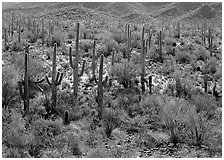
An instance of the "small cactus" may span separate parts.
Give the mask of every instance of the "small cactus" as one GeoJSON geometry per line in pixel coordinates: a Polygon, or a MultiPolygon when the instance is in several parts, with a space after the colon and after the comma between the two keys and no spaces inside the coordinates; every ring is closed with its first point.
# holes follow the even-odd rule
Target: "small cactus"
{"type": "Polygon", "coordinates": [[[204,77],[204,88],[206,94],[208,90],[207,91],[208,83],[208,77],[207,73],[205,73],[203,79],[204,77]]]}
{"type": "Polygon", "coordinates": [[[152,93],[152,76],[149,76],[149,84],[148,82],[149,86],[149,92],[152,93]]]}

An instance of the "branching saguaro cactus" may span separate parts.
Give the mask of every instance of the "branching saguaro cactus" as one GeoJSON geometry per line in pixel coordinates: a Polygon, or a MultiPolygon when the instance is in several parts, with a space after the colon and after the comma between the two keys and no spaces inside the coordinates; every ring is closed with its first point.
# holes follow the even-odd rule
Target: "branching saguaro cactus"
{"type": "Polygon", "coordinates": [[[14,30],[14,13],[12,13],[12,17],[11,21],[12,19],[11,24],[11,36],[13,36],[14,30]]]}
{"type": "Polygon", "coordinates": [[[75,106],[77,104],[78,82],[78,77],[82,76],[84,72],[85,64],[85,60],[83,61],[82,66],[81,72],[79,75],[78,71],[79,72],[78,64],[79,60],[79,23],[77,23],[77,27],[76,40],[75,57],[75,60],[73,65],[72,56],[72,50],[70,46],[69,53],[69,57],[70,65],[73,70],[73,88],[74,102],[75,106]]]}
{"type": "Polygon", "coordinates": [[[60,85],[61,82],[63,77],[63,73],[59,73],[58,71],[56,76],[56,53],[57,45],[55,42],[54,46],[54,50],[52,64],[52,81],[51,83],[49,79],[47,75],[46,77],[46,80],[49,85],[51,86],[52,98],[52,103],[53,107],[57,108],[56,107],[57,101],[57,86],[60,85]]]}
{"type": "Polygon", "coordinates": [[[98,111],[99,115],[98,115],[100,119],[102,118],[103,104],[103,87],[106,83],[108,78],[107,76],[106,78],[103,82],[103,53],[100,57],[100,61],[99,72],[98,89],[97,90],[96,102],[98,103],[98,111]]]}
{"type": "Polygon", "coordinates": [[[38,84],[43,82],[45,80],[43,79],[39,81],[33,82],[30,81],[29,76],[29,46],[26,46],[25,49],[25,63],[24,61],[25,67],[24,80],[19,82],[18,81],[18,86],[20,93],[22,100],[23,98],[24,104],[24,111],[26,114],[29,110],[29,99],[34,97],[30,94],[31,89],[43,92],[43,89],[39,86],[38,85],[38,84]]]}

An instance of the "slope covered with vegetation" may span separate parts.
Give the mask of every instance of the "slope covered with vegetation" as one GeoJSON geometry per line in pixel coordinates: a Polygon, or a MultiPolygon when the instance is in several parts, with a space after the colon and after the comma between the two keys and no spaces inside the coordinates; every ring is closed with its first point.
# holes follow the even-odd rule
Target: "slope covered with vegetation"
{"type": "Polygon", "coordinates": [[[220,12],[216,11],[212,18],[205,15],[204,8],[209,8],[213,13],[213,7],[216,7],[215,3],[192,4],[169,3],[57,3],[3,3],[2,49],[2,157],[19,158],[74,158],[78,157],[91,158],[134,158],[138,157],[149,158],[171,158],[222,157],[222,65],[222,34],[220,24],[213,21],[220,12]],[[181,7],[185,9],[183,15],[175,14],[181,7]],[[174,13],[164,17],[176,19],[172,21],[163,17],[169,13],[174,13]],[[157,11],[152,9],[158,7],[157,11]]]}

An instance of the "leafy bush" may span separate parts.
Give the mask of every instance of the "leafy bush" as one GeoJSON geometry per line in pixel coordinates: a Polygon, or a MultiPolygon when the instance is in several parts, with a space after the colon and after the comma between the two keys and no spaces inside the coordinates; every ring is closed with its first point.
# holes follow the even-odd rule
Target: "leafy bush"
{"type": "Polygon", "coordinates": [[[58,46],[61,46],[65,41],[67,37],[67,33],[63,32],[62,30],[56,29],[55,30],[52,37],[52,44],[57,43],[58,46]]]}
{"type": "Polygon", "coordinates": [[[137,65],[133,64],[133,62],[127,62],[127,60],[122,60],[121,63],[115,63],[113,68],[112,69],[112,73],[116,78],[117,76],[117,79],[118,83],[122,84],[125,88],[129,88],[133,85],[135,84],[135,80],[136,78],[140,73],[139,68],[141,68],[137,65]]]}
{"type": "Polygon", "coordinates": [[[105,129],[106,136],[109,137],[110,137],[113,130],[117,127],[118,127],[119,123],[120,123],[119,120],[119,114],[118,110],[115,110],[111,108],[105,108],[103,111],[102,118],[105,129]]]}
{"type": "Polygon", "coordinates": [[[18,72],[13,65],[9,66],[4,66],[2,69],[2,106],[3,108],[7,108],[15,99],[18,93],[16,91],[17,84],[19,80],[19,74],[18,72]]]}
{"type": "Polygon", "coordinates": [[[195,50],[194,49],[193,53],[196,57],[196,60],[200,60],[205,61],[207,60],[209,56],[209,52],[203,47],[200,48],[195,50]]]}
{"type": "Polygon", "coordinates": [[[107,49],[107,54],[103,56],[107,56],[111,55],[111,53],[113,50],[114,48],[117,52],[119,50],[119,46],[117,42],[115,40],[111,39],[109,40],[104,40],[104,44],[106,45],[107,49]]]}
{"type": "Polygon", "coordinates": [[[109,31],[113,34],[112,37],[118,44],[123,43],[125,41],[124,34],[121,30],[113,28],[113,29],[109,31]]]}
{"type": "Polygon", "coordinates": [[[68,38],[71,39],[75,38],[76,34],[76,32],[72,30],[69,30],[67,34],[68,34],[68,38]]]}
{"type": "Polygon", "coordinates": [[[204,73],[215,74],[217,70],[216,68],[217,64],[217,59],[215,57],[211,57],[205,64],[202,68],[202,70],[204,73]]]}
{"type": "Polygon", "coordinates": [[[96,51],[98,58],[101,54],[106,55],[108,54],[107,46],[105,45],[97,45],[96,47],[96,51]]]}
{"type": "Polygon", "coordinates": [[[159,62],[160,60],[159,52],[157,51],[160,51],[156,48],[158,47],[152,46],[149,51],[149,55],[150,59],[154,62],[159,62]]]}
{"type": "Polygon", "coordinates": [[[86,52],[88,52],[89,49],[93,48],[93,41],[88,39],[84,39],[86,40],[80,40],[80,48],[84,50],[86,52]]]}
{"type": "Polygon", "coordinates": [[[20,42],[20,43],[17,41],[15,41],[13,40],[11,45],[10,48],[12,51],[20,52],[24,51],[25,43],[26,42],[20,42]]]}
{"type": "Polygon", "coordinates": [[[185,51],[184,51],[180,52],[182,51],[177,51],[175,57],[177,62],[181,63],[190,64],[192,58],[191,57],[190,53],[189,53],[185,51]]]}
{"type": "Polygon", "coordinates": [[[30,31],[28,31],[27,36],[28,42],[32,43],[36,43],[37,42],[37,38],[38,38],[35,34],[30,31]]]}
{"type": "Polygon", "coordinates": [[[185,133],[187,128],[186,127],[189,122],[188,119],[189,121],[187,114],[188,116],[188,111],[190,106],[187,102],[182,99],[176,100],[171,100],[171,98],[167,98],[167,101],[165,98],[165,102],[161,103],[161,118],[162,122],[168,130],[170,135],[171,141],[174,145],[180,142],[187,138],[186,137],[185,133]]]}

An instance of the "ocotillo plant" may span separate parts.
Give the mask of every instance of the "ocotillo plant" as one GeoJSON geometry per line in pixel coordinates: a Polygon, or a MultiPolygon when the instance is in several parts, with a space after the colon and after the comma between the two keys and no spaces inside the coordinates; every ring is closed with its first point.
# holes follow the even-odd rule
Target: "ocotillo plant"
{"type": "Polygon", "coordinates": [[[57,108],[56,107],[57,101],[57,86],[60,85],[61,82],[63,77],[63,73],[59,73],[58,71],[56,76],[56,53],[57,45],[55,42],[54,46],[54,50],[52,64],[52,81],[51,83],[49,79],[47,75],[46,77],[46,80],[49,85],[51,86],[52,98],[52,103],[53,107],[57,108]]]}
{"type": "Polygon", "coordinates": [[[67,110],[65,110],[63,120],[64,125],[68,125],[70,123],[69,116],[69,111],[67,110]]]}

